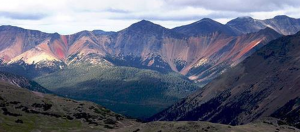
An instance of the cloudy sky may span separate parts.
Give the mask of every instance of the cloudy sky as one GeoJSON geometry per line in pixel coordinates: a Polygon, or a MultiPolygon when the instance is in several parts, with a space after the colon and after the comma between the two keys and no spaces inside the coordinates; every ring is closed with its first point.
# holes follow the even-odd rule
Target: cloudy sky
{"type": "Polygon", "coordinates": [[[211,18],[225,24],[229,20],[241,16],[250,16],[257,19],[264,19],[271,18],[277,15],[288,15],[295,18],[300,18],[300,0],[0,0],[0,25],[10,25],[19,26],[24,28],[35,29],[50,33],[57,32],[63,34],[69,34],[84,30],[89,30],[100,29],[108,31],[117,31],[126,28],[131,24],[144,19],[152,21],[168,28],[191,23],[206,17],[211,18]]]}

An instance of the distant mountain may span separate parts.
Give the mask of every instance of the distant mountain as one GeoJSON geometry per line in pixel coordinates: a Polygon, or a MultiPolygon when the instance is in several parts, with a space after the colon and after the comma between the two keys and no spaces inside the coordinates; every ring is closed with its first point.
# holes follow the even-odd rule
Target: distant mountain
{"type": "Polygon", "coordinates": [[[250,17],[239,17],[237,18],[232,20],[227,23],[226,25],[230,26],[234,31],[238,33],[243,34],[254,32],[256,32],[262,29],[267,27],[259,20],[254,19],[250,17]]]}
{"type": "Polygon", "coordinates": [[[42,42],[51,35],[49,35],[49,34],[34,30],[29,30],[17,27],[11,26],[0,26],[0,44],[1,42],[0,49],[0,57],[2,61],[7,62],[11,61],[12,59],[25,52],[35,47],[42,42]]]}
{"type": "MultiPolygon", "coordinates": [[[[141,21],[133,24],[127,28],[118,32],[111,36],[111,42],[107,48],[108,53],[105,58],[109,61],[116,65],[137,67],[140,68],[153,69],[163,71],[171,71],[171,69],[175,69],[174,66],[169,64],[170,61],[173,61],[173,58],[169,58],[172,57],[164,55],[167,49],[168,48],[166,44],[173,45],[181,45],[179,44],[185,45],[188,43],[184,41],[185,36],[181,34],[174,32],[169,29],[163,27],[146,20],[141,21]]],[[[177,48],[173,50],[178,50],[177,48]]]]}
{"type": "Polygon", "coordinates": [[[177,32],[191,36],[199,36],[211,34],[217,32],[223,33],[230,36],[235,35],[236,35],[234,31],[228,26],[220,23],[208,18],[205,18],[191,24],[186,25],[174,28],[173,31],[177,32]]]}
{"type": "MultiPolygon", "coordinates": [[[[33,78],[56,71],[62,69],[68,65],[79,62],[93,63],[98,64],[103,62],[103,59],[102,59],[105,53],[99,44],[103,41],[102,39],[106,40],[106,36],[114,33],[115,32],[93,31],[85,31],[70,35],[49,34],[38,31],[33,30],[29,30],[17,27],[9,26],[0,26],[0,41],[1,45],[0,49],[0,53],[2,65],[0,66],[0,70],[9,72],[20,75],[25,76],[29,78],[33,78]],[[99,58],[100,55],[102,58],[99,58]]],[[[107,63],[103,64],[106,65],[107,63]]]]}
{"type": "Polygon", "coordinates": [[[297,33],[300,29],[300,19],[297,19],[293,18],[283,15],[279,16],[275,16],[275,17],[271,19],[261,20],[254,19],[250,17],[240,17],[232,20],[227,23],[226,25],[232,28],[236,33],[241,34],[249,33],[258,31],[267,27],[274,29],[277,32],[284,35],[291,35],[297,33]]]}
{"type": "Polygon", "coordinates": [[[172,121],[177,120],[192,120],[196,121],[200,120],[234,125],[247,123],[259,118],[270,116],[285,120],[288,124],[293,125],[299,128],[299,99],[300,95],[299,88],[299,66],[300,34],[300,32],[295,35],[291,36],[282,37],[271,42],[259,50],[239,64],[226,72],[204,87],[192,95],[154,116],[151,120],[168,120],[172,121]]]}

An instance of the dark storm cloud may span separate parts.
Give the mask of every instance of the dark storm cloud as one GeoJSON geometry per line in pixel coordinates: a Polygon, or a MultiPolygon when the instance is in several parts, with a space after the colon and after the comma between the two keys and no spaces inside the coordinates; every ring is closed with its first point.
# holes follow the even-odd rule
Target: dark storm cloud
{"type": "Polygon", "coordinates": [[[35,13],[29,14],[31,13],[24,13],[8,12],[0,12],[0,17],[11,18],[9,19],[24,20],[38,20],[42,19],[48,15],[35,13]]]}
{"type": "Polygon", "coordinates": [[[232,0],[228,1],[222,0],[165,0],[165,2],[169,4],[180,8],[181,7],[187,6],[194,7],[199,7],[211,10],[220,11],[225,11],[246,12],[252,12],[269,11],[273,11],[280,10],[288,6],[291,7],[300,7],[300,1],[298,0],[232,0]]]}

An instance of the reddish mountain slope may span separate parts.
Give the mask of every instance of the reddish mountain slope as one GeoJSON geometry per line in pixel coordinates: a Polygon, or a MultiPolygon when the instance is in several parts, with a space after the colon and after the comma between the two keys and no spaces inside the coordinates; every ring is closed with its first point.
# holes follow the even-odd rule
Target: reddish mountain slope
{"type": "Polygon", "coordinates": [[[268,28],[258,32],[239,36],[220,39],[216,39],[216,41],[209,41],[212,43],[208,43],[209,47],[205,49],[206,50],[199,53],[201,53],[196,60],[182,70],[181,73],[187,75],[191,79],[197,79],[200,83],[205,84],[216,77],[226,69],[231,66],[233,66],[237,64],[250,55],[255,51],[272,40],[282,36],[270,28],[268,28]]]}
{"type": "Polygon", "coordinates": [[[49,34],[43,33],[39,31],[32,30],[28,30],[16,27],[10,26],[1,26],[0,29],[0,57],[4,62],[8,62],[9,61],[15,57],[36,46],[40,43],[44,41],[48,36],[49,38],[49,34]]]}
{"type": "Polygon", "coordinates": [[[106,41],[104,36],[100,36],[96,37],[92,32],[81,32],[76,34],[70,35],[49,34],[38,32],[44,35],[40,39],[38,35],[37,38],[26,38],[26,36],[31,36],[30,32],[37,32],[16,27],[12,28],[8,28],[4,30],[0,33],[5,34],[0,38],[2,42],[7,42],[0,44],[3,46],[0,54],[4,57],[2,57],[4,62],[11,63],[17,62],[21,60],[29,64],[38,63],[44,61],[57,61],[67,63],[70,61],[69,58],[70,56],[79,55],[85,55],[95,53],[105,57],[105,53],[102,49],[100,44],[106,41]],[[9,43],[6,41],[11,39],[15,40],[9,43]],[[32,42],[26,42],[30,40],[35,40],[32,42]],[[20,33],[17,31],[23,31],[20,33]]]}

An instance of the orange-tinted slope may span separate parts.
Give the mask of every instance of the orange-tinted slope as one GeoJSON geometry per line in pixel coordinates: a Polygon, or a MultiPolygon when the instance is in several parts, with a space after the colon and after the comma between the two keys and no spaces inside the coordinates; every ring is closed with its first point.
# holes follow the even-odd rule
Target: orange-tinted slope
{"type": "Polygon", "coordinates": [[[37,63],[41,61],[60,61],[68,64],[68,58],[73,55],[80,54],[84,56],[92,53],[97,54],[100,56],[105,56],[105,52],[103,49],[103,45],[108,39],[104,36],[100,36],[96,37],[92,32],[86,33],[81,32],[76,34],[68,35],[50,34],[44,33],[37,31],[32,30],[28,30],[16,27],[8,26],[1,26],[0,31],[0,54],[1,60],[5,63],[13,63],[22,60],[29,64],[33,63],[37,63]]]}

